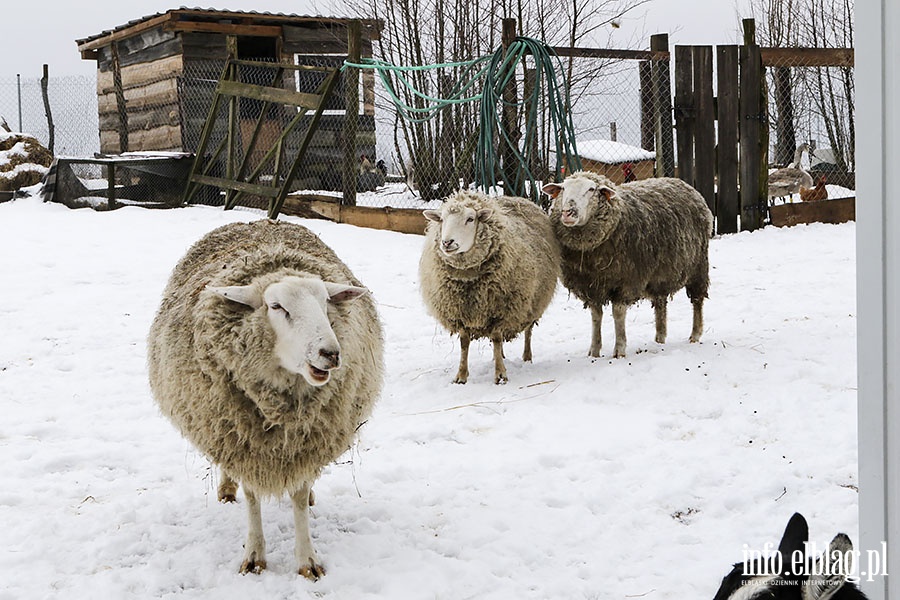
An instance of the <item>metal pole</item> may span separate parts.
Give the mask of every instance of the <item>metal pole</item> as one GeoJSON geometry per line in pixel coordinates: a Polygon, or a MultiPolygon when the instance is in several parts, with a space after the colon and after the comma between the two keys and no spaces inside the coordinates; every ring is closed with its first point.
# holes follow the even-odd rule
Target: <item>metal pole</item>
{"type": "Polygon", "coordinates": [[[18,132],[23,132],[22,117],[22,111],[21,88],[21,75],[17,73],[17,83],[18,105],[18,132]]]}

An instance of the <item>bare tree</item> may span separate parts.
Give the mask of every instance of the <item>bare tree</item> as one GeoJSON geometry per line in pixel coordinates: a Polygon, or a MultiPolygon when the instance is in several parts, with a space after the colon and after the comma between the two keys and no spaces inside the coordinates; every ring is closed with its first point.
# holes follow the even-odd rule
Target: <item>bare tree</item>
{"type": "MultiPolygon", "coordinates": [[[[801,131],[808,139],[817,132],[823,132],[832,149],[837,169],[841,171],[853,170],[855,162],[854,154],[855,132],[854,74],[853,67],[798,67],[787,64],[774,66],[771,70],[776,138],[776,162],[784,163],[788,161],[796,145],[797,130],[801,131]]],[[[853,0],[752,0],[750,6],[751,14],[757,18],[757,31],[759,43],[766,46],[787,47],[853,48],[853,0]]]]}
{"type": "MultiPolygon", "coordinates": [[[[424,65],[462,62],[489,55],[499,47],[501,18],[515,18],[520,23],[520,34],[539,39],[553,46],[575,46],[586,43],[599,44],[607,40],[597,38],[598,32],[607,29],[631,11],[652,0],[537,0],[488,0],[484,3],[465,0],[346,0],[355,13],[383,20],[385,24],[381,39],[374,46],[375,57],[395,65],[424,65]]],[[[441,198],[461,184],[470,183],[474,177],[473,159],[479,124],[479,107],[477,103],[451,104],[437,110],[427,119],[414,121],[394,117],[394,151],[399,164],[413,168],[422,199],[441,198]]],[[[458,91],[459,82],[471,74],[461,65],[441,69],[408,71],[391,75],[391,88],[396,91],[399,102],[419,112],[434,103],[427,98],[448,98],[458,91]]],[[[607,70],[615,67],[607,61],[596,61],[588,65],[579,64],[570,58],[565,65],[564,82],[575,106],[599,86],[591,86],[607,70]]],[[[527,59],[517,80],[522,84],[529,66],[527,59]]],[[[549,147],[549,131],[542,131],[544,148],[549,147]]],[[[382,103],[395,101],[381,96],[382,103]]],[[[520,126],[525,117],[519,114],[520,126]]]]}

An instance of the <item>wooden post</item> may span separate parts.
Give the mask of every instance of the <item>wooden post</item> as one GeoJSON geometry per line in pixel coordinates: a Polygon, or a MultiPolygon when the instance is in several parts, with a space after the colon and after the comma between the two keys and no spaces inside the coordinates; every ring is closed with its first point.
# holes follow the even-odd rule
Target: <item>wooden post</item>
{"type": "MultiPolygon", "coordinates": [[[[517,93],[515,76],[502,91],[504,105],[502,115],[502,130],[508,138],[508,142],[501,133],[500,144],[503,168],[504,194],[518,196],[525,196],[524,181],[520,181],[521,167],[517,155],[517,147],[520,135],[517,126],[517,93]]],[[[506,52],[516,38],[516,19],[507,19],[502,20],[502,46],[506,52]]]]}
{"type": "Polygon", "coordinates": [[[761,185],[760,178],[761,161],[760,150],[762,115],[763,108],[760,102],[760,90],[762,86],[762,65],[759,47],[755,43],[755,25],[752,19],[748,19],[744,21],[745,33],[745,44],[740,51],[740,163],[741,231],[752,231],[763,226],[767,208],[766,189],[765,184],[761,185]]]}
{"type": "Polygon", "coordinates": [[[118,48],[118,42],[114,41],[110,46],[111,50],[114,88],[118,117],[119,153],[128,152],[128,121],[127,110],[123,88],[118,48]]]}
{"type": "Polygon", "coordinates": [[[617,125],[616,121],[612,121],[609,123],[610,133],[610,141],[616,142],[617,140],[617,125]]]}
{"type": "Polygon", "coordinates": [[[716,230],[720,234],[738,232],[739,199],[738,190],[738,130],[739,117],[738,70],[739,46],[717,46],[717,66],[718,96],[717,100],[718,120],[717,167],[718,172],[716,230]]]}
{"type": "Polygon", "coordinates": [[[713,100],[712,75],[713,50],[711,46],[692,46],[694,83],[694,104],[696,108],[696,115],[694,135],[694,163],[695,187],[705,199],[712,213],[716,216],[715,181],[715,118],[713,100]]]}
{"type": "MultiPolygon", "coordinates": [[[[361,156],[357,156],[357,135],[359,119],[359,69],[348,67],[343,71],[345,114],[342,137],[344,142],[343,179],[343,188],[342,205],[355,207],[360,161],[361,156]]],[[[359,20],[349,22],[347,29],[348,55],[346,59],[350,62],[357,63],[361,60],[361,24],[359,20]]]]}
{"type": "Polygon", "coordinates": [[[641,126],[641,147],[646,150],[653,151],[655,146],[656,113],[654,109],[655,105],[653,98],[652,78],[651,74],[652,68],[652,64],[650,60],[639,61],[640,102],[641,126]]]}
{"type": "Polygon", "coordinates": [[[107,165],[107,174],[108,180],[107,197],[108,201],[107,205],[109,210],[113,210],[118,208],[116,197],[116,166],[114,162],[109,162],[107,165]]]}
{"type": "MultiPolygon", "coordinates": [[[[657,176],[675,177],[675,152],[672,122],[672,101],[670,75],[670,60],[655,60],[652,65],[653,88],[655,92],[656,116],[655,120],[656,126],[657,176]]],[[[650,50],[655,51],[662,51],[669,52],[668,34],[657,34],[650,37],[650,50]]]]}
{"type": "MultiPolygon", "coordinates": [[[[225,178],[233,181],[235,172],[235,159],[236,147],[238,142],[236,132],[238,125],[238,106],[239,100],[237,96],[230,96],[228,104],[227,130],[225,178]]],[[[226,35],[226,52],[229,60],[234,60],[238,58],[237,45],[237,37],[233,35],[226,35]]],[[[235,191],[231,189],[225,189],[225,210],[232,208],[235,191]]],[[[233,64],[229,64],[227,77],[234,81],[239,81],[239,72],[237,66],[233,64]]]]}
{"type": "Polygon", "coordinates": [[[48,85],[49,81],[48,68],[48,64],[43,64],[43,75],[41,81],[42,96],[48,125],[48,143],[47,147],[51,154],[51,156],[54,152],[55,136],[55,131],[48,93],[48,85]]]}
{"type": "Polygon", "coordinates": [[[695,111],[693,89],[693,54],[690,46],[675,46],[675,121],[677,132],[677,145],[678,177],[690,185],[694,185],[695,181],[693,153],[694,149],[694,143],[695,111]]]}

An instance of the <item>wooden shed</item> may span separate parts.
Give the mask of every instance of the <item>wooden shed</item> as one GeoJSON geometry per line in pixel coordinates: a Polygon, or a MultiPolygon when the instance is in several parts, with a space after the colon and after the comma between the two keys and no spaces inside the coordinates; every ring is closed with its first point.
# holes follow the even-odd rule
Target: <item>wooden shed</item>
{"type": "MultiPolygon", "coordinates": [[[[227,58],[335,67],[342,64],[348,53],[348,24],[353,21],[361,22],[361,56],[372,55],[372,41],[379,39],[382,24],[379,20],[180,8],[140,18],[115,28],[76,41],[82,58],[96,61],[100,148],[102,153],[113,154],[129,151],[196,151],[219,77],[227,58]]],[[[317,188],[335,189],[334,166],[342,160],[345,111],[343,85],[339,83],[304,161],[306,174],[317,188]]],[[[362,71],[362,107],[358,107],[357,146],[359,154],[375,157],[374,78],[372,71],[362,71]]],[[[325,76],[314,72],[293,72],[283,77],[280,86],[296,91],[312,92],[325,76]]],[[[263,135],[276,137],[291,114],[289,106],[267,114],[263,135]]],[[[259,108],[247,100],[240,106],[241,129],[259,116],[259,108]]],[[[253,70],[245,70],[247,82],[272,85],[271,81],[253,81],[253,70]]],[[[224,132],[227,124],[215,125],[224,132]]]]}
{"type": "Polygon", "coordinates": [[[655,153],[638,147],[615,141],[601,139],[577,140],[577,150],[584,169],[598,173],[607,177],[616,184],[621,184],[628,180],[653,178],[655,170],[655,153]]]}

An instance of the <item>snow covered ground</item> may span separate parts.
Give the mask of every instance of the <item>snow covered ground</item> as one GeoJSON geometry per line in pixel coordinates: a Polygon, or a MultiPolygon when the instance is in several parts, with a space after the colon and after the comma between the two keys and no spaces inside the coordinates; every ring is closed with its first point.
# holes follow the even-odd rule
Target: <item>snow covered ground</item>
{"type": "Polygon", "coordinates": [[[790,515],[799,510],[809,519],[811,539],[823,547],[838,530],[857,537],[856,401],[854,224],[801,226],[720,237],[711,242],[712,283],[702,344],[687,344],[691,310],[683,293],[669,305],[669,343],[654,343],[652,309],[645,303],[628,312],[628,358],[608,359],[613,326],[606,315],[607,358],[587,358],[589,314],[561,288],[534,334],[535,363],[521,363],[521,338],[507,345],[508,386],[493,386],[490,344],[473,344],[468,385],[453,385],[458,345],[425,314],[416,286],[422,237],[302,220],[334,248],[375,295],[386,332],[386,390],[354,450],[326,470],[317,484],[312,519],[313,541],[329,573],[316,584],[294,574],[292,513],[288,499],[263,504],[269,569],[260,576],[238,574],[246,521],[244,505],[216,503],[216,473],[156,410],[145,377],[145,338],[170,269],[194,240],[222,223],[260,218],[261,213],[198,207],[158,212],[129,206],[113,212],[75,211],[29,198],[0,204],[0,333],[0,524],[0,600],[27,598],[232,598],[437,599],[496,598],[711,599],[726,571],[750,549],[777,542],[790,515]]]}

